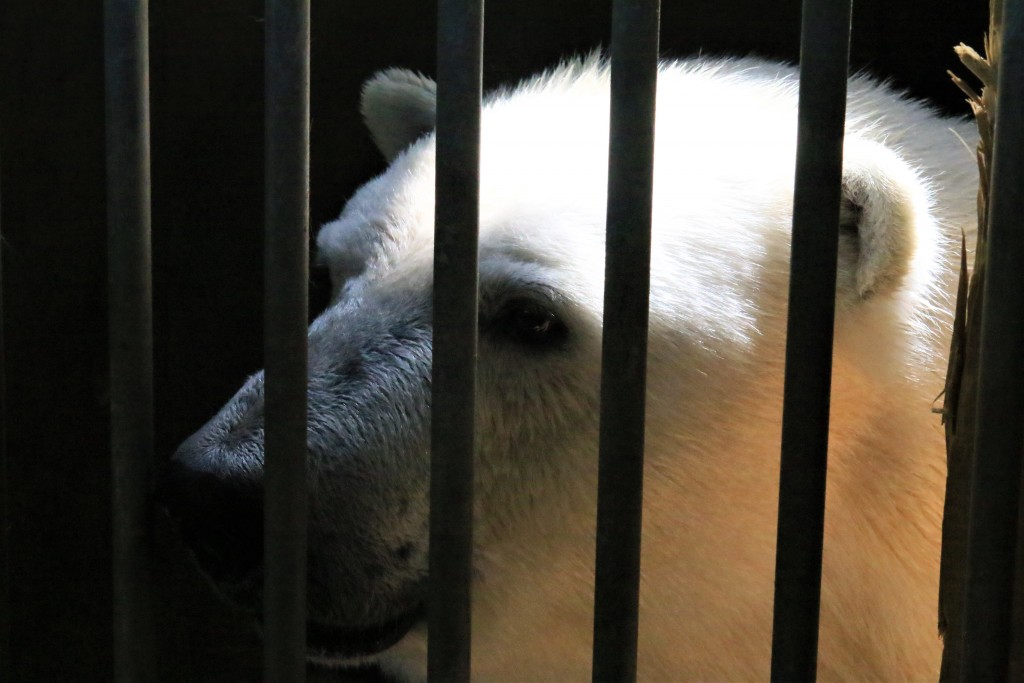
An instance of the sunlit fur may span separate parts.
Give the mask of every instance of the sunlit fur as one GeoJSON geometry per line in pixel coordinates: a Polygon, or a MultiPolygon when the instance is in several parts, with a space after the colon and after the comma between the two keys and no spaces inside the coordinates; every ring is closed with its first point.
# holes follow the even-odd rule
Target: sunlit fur
{"type": "MultiPolygon", "coordinates": [[[[699,60],[663,63],[658,86],[639,671],[643,680],[766,680],[769,668],[783,366],[798,81],[792,67],[753,59],[699,60]]],[[[543,288],[571,333],[566,349],[533,354],[481,337],[473,630],[473,680],[588,680],[591,653],[598,398],[608,126],[608,71],[596,57],[573,61],[488,99],[483,115],[480,244],[482,293],[496,300],[525,286],[543,288]]],[[[961,231],[972,232],[976,184],[970,124],[946,118],[865,77],[850,80],[844,189],[857,210],[859,234],[842,234],[840,253],[818,676],[830,680],[936,680],[941,647],[936,627],[940,526],[944,479],[943,432],[931,408],[942,387],[961,231]]],[[[419,293],[430,286],[432,260],[434,137],[422,125],[432,120],[434,96],[429,80],[393,69],[367,85],[363,112],[393,165],[353,196],[341,216],[318,235],[319,254],[334,274],[338,304],[376,290],[419,293]]],[[[386,670],[414,680],[425,676],[425,630],[420,626],[379,658],[386,670]]],[[[424,472],[397,467],[388,475],[398,482],[424,472]]],[[[396,528],[422,528],[419,520],[396,520],[396,528]]],[[[365,415],[370,429],[385,416],[365,415]]],[[[422,505],[405,514],[425,516],[422,505]]]]}

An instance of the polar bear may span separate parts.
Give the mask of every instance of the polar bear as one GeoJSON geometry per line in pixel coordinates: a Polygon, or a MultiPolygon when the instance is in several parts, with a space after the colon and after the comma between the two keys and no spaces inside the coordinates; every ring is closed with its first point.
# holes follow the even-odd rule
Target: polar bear
{"type": "MultiPolygon", "coordinates": [[[[792,67],[754,59],[697,59],[662,63],[658,81],[639,658],[641,680],[764,680],[769,672],[784,346],[796,128],[797,74],[792,67]]],[[[482,117],[479,388],[473,598],[473,677],[478,680],[583,681],[590,673],[609,76],[600,58],[576,59],[486,99],[482,117]]],[[[944,465],[943,433],[931,405],[942,390],[961,231],[971,234],[977,188],[969,122],[946,118],[863,76],[849,80],[843,189],[818,675],[829,680],[935,680],[940,659],[936,612],[944,465]]],[[[309,329],[309,654],[313,661],[339,666],[375,661],[399,681],[425,677],[430,364],[435,90],[432,81],[407,71],[389,69],[366,83],[361,106],[371,134],[391,166],[359,190],[317,237],[318,257],[332,272],[334,301],[309,329]]],[[[235,603],[258,609],[261,556],[262,374],[257,374],[175,455],[163,497],[205,569],[235,603]]]]}

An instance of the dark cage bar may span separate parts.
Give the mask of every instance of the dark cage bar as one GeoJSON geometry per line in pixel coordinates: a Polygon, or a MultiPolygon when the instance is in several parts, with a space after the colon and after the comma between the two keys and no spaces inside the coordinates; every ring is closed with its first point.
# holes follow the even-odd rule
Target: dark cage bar
{"type": "Polygon", "coordinates": [[[784,388],[771,677],[772,681],[815,681],[817,655],[835,296],[851,9],[850,0],[804,0],[802,12],[797,147],[784,388]]]}
{"type": "Polygon", "coordinates": [[[3,269],[2,189],[0,192],[0,680],[11,680],[13,675],[11,647],[11,580],[10,503],[11,487],[6,438],[7,407],[6,400],[6,376],[4,360],[3,269]]]}
{"type": "Polygon", "coordinates": [[[611,96],[602,355],[594,630],[592,680],[618,682],[636,680],[647,347],[650,267],[655,104],[658,63],[659,0],[616,0],[613,6],[611,54],[611,96]]]}
{"type": "Polygon", "coordinates": [[[440,0],[438,7],[434,277],[433,300],[432,397],[429,566],[430,590],[428,601],[428,679],[433,682],[470,680],[471,624],[470,578],[472,555],[474,420],[477,345],[479,171],[483,33],[483,0],[440,0]]]}
{"type": "Polygon", "coordinates": [[[306,487],[308,248],[309,203],[310,0],[267,0],[265,7],[265,320],[264,351],[265,374],[264,589],[264,674],[267,681],[305,681],[307,525],[308,507],[306,487]]]}
{"type": "Polygon", "coordinates": [[[151,571],[151,533],[154,442],[152,309],[148,39],[148,5],[146,0],[107,0],[104,6],[108,252],[108,281],[113,519],[113,597],[115,681],[153,681],[155,654],[150,591],[151,571]]]}
{"type": "Polygon", "coordinates": [[[1019,680],[1024,668],[1022,639],[1024,635],[1024,537],[1019,532],[1020,496],[1024,442],[1024,237],[1024,9],[1022,0],[1005,0],[1003,7],[1002,53],[1000,57],[989,202],[989,219],[980,344],[974,464],[968,526],[962,681],[1019,680]]]}

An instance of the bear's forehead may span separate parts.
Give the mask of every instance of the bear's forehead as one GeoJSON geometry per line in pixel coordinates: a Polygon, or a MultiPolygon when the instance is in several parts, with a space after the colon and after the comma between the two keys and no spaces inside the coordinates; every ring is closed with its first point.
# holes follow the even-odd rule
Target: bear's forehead
{"type": "MultiPolygon", "coordinates": [[[[598,68],[567,75],[550,74],[490,98],[483,109],[481,147],[480,238],[482,250],[512,249],[527,253],[576,252],[603,249],[608,149],[608,87],[606,70],[598,68]]],[[[728,72],[679,67],[676,75],[659,80],[655,166],[655,233],[669,221],[695,238],[721,239],[724,228],[743,229],[730,217],[741,216],[746,224],[765,214],[787,213],[792,189],[792,167],[795,144],[795,85],[785,68],[766,75],[737,67],[728,72]]],[[[435,140],[432,133],[413,144],[380,176],[363,186],[350,200],[339,219],[324,226],[317,239],[321,260],[344,271],[346,262],[419,260],[433,249],[435,140]]]]}

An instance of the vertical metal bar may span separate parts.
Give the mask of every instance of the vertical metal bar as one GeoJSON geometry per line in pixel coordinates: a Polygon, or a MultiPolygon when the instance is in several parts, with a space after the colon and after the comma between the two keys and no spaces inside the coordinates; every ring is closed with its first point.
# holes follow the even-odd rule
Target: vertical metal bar
{"type": "Polygon", "coordinates": [[[633,681],[636,677],[645,409],[655,109],[659,38],[660,0],[616,0],[613,7],[607,222],[603,331],[593,666],[593,681],[633,681]]]}
{"type": "Polygon", "coordinates": [[[1024,1],[1005,0],[1003,7],[1003,41],[1000,61],[989,212],[987,268],[983,299],[979,357],[977,419],[968,538],[963,680],[1006,680],[1011,645],[1015,559],[1024,438],[1024,232],[1020,223],[1024,212],[1024,68],[1024,1]]]}
{"type": "MultiPolygon", "coordinates": [[[[6,445],[6,388],[5,377],[3,283],[2,273],[3,239],[2,227],[0,227],[0,680],[13,680],[13,672],[11,642],[11,594],[10,571],[11,553],[10,546],[12,520],[10,505],[10,481],[6,445]]],[[[0,218],[2,218],[2,199],[0,199],[0,218]]]]}
{"type": "Polygon", "coordinates": [[[816,672],[829,416],[837,254],[851,10],[851,0],[804,0],[802,14],[798,131],[785,374],[771,675],[772,681],[815,680],[816,672]]]}
{"type": "Polygon", "coordinates": [[[308,246],[310,39],[310,0],[267,0],[265,4],[265,335],[265,475],[264,680],[277,682],[305,680],[307,528],[308,506],[306,489],[308,246]]]}
{"type": "Polygon", "coordinates": [[[153,387],[150,224],[150,163],[148,65],[148,4],[146,0],[105,0],[106,123],[111,401],[111,438],[113,505],[113,563],[115,679],[122,682],[153,680],[154,652],[149,587],[151,554],[150,537],[153,476],[153,387]]]}
{"type": "Polygon", "coordinates": [[[477,338],[480,113],[482,81],[483,0],[442,0],[438,4],[436,182],[433,312],[432,422],[431,491],[428,622],[428,677],[431,682],[470,680],[471,599],[470,586],[472,543],[474,420],[477,338]]]}

